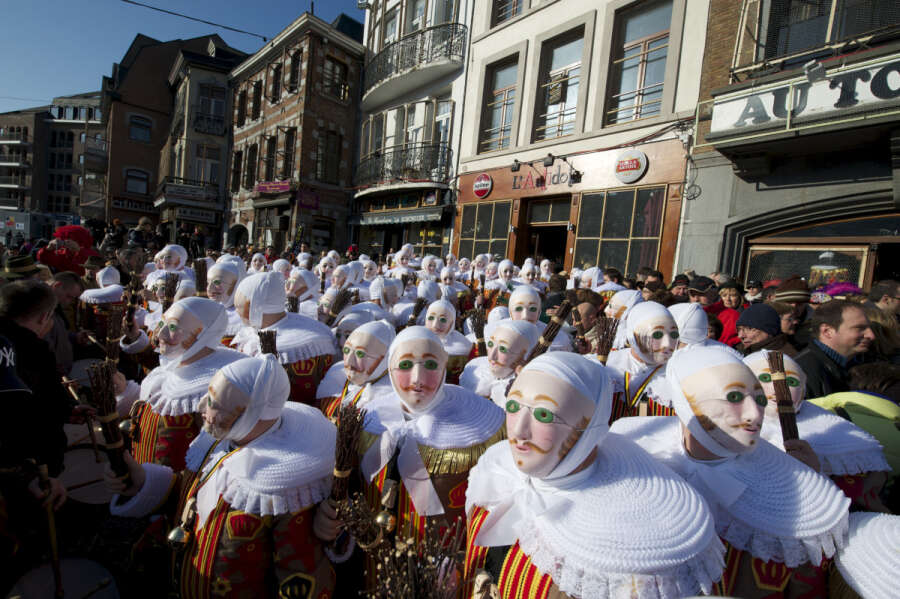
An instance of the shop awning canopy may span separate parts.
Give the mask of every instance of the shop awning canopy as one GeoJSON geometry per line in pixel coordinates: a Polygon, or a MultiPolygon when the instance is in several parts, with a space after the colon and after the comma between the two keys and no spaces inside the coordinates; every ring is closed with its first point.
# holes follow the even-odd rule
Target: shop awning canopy
{"type": "Polygon", "coordinates": [[[443,206],[432,207],[407,210],[393,210],[381,212],[366,212],[351,219],[351,224],[356,224],[364,226],[373,225],[383,225],[433,221],[437,221],[441,220],[444,208],[443,206]]]}

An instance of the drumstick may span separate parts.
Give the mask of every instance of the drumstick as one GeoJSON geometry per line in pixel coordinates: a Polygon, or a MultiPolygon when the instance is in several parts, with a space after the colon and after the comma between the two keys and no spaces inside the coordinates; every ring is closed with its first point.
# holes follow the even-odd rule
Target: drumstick
{"type": "Polygon", "coordinates": [[[68,492],[86,487],[96,484],[105,482],[101,477],[100,479],[96,479],[84,482],[74,484],[65,488],[68,494],[68,492]]]}
{"type": "MultiPolygon", "coordinates": [[[[93,420],[90,415],[85,414],[85,423],[87,426],[90,439],[95,458],[95,463],[101,463],[102,460],[99,453],[93,424],[93,420]]],[[[78,384],[78,380],[69,379],[63,376],[63,384],[69,391],[77,403],[82,404],[84,403],[78,395],[76,390],[73,388],[73,384],[78,384]]]]}
{"type": "MultiPolygon", "coordinates": [[[[54,577],[55,589],[54,596],[58,599],[63,599],[65,594],[62,581],[57,534],[55,523],[54,507],[52,502],[48,502],[46,508],[51,555],[51,564],[54,577]]],[[[38,468],[41,487],[50,495],[50,486],[48,474],[48,469],[46,464],[41,464],[38,468]]]]}

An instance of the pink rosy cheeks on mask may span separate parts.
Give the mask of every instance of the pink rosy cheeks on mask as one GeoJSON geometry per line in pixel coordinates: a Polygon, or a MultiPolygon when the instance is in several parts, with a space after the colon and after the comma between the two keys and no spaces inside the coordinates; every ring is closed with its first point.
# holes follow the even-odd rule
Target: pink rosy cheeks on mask
{"type": "Polygon", "coordinates": [[[390,376],[396,392],[407,408],[413,411],[420,411],[426,409],[444,380],[447,356],[442,347],[427,339],[412,339],[396,350],[390,364],[390,376]]]}
{"type": "Polygon", "coordinates": [[[343,355],[344,372],[350,382],[360,386],[366,382],[384,358],[387,349],[385,345],[371,334],[364,332],[350,333],[342,349],[343,355]]]}

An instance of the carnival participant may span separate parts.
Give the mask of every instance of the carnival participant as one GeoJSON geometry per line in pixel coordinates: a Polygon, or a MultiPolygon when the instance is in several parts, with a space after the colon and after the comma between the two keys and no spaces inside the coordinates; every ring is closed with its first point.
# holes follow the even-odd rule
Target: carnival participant
{"type": "Polygon", "coordinates": [[[677,417],[628,418],[617,421],[611,431],[627,436],[683,477],[706,499],[712,510],[718,535],[726,542],[726,569],[713,594],[751,599],[769,597],[824,596],[828,561],[846,540],[849,501],[830,480],[776,448],[760,437],[767,400],[759,380],[743,362],[731,353],[714,347],[699,347],[677,352],[668,362],[666,376],[677,417]]]}
{"type": "Polygon", "coordinates": [[[291,265],[289,261],[281,258],[279,258],[272,263],[271,268],[272,272],[278,272],[282,274],[285,279],[289,278],[291,269],[291,265]]]}
{"type": "Polygon", "coordinates": [[[828,581],[828,597],[835,599],[894,599],[900,586],[900,516],[860,512],[850,513],[849,522],[849,536],[847,544],[838,551],[828,581]]]}
{"type": "MultiPolygon", "coordinates": [[[[130,416],[131,422],[132,452],[138,463],[162,464],[179,470],[184,468],[184,460],[188,447],[199,432],[199,423],[195,421],[195,415],[199,411],[199,404],[213,375],[222,367],[244,357],[241,353],[220,346],[228,325],[228,316],[223,305],[209,299],[193,297],[176,302],[163,316],[157,338],[160,365],[152,370],[141,382],[127,381],[120,375],[116,377],[117,409],[121,417],[130,416]]],[[[148,337],[135,326],[120,343],[127,352],[151,351],[148,337]],[[136,334],[138,339],[128,342],[136,334]]]]}
{"type": "Polygon", "coordinates": [[[496,265],[496,276],[489,276],[486,285],[486,290],[498,290],[507,297],[509,293],[520,284],[514,280],[515,273],[514,270],[514,265],[511,260],[505,259],[496,265]]]}
{"type": "Polygon", "coordinates": [[[410,267],[410,262],[413,256],[413,250],[412,246],[404,245],[393,257],[392,266],[389,272],[390,276],[399,280],[403,276],[415,276],[415,270],[410,267]]]}
{"type": "Polygon", "coordinates": [[[162,510],[174,515],[180,524],[169,537],[185,548],[174,557],[181,562],[178,596],[188,599],[216,596],[293,597],[330,596],[335,584],[335,574],[325,552],[324,542],[333,539],[337,531],[313,508],[329,495],[334,463],[335,427],[313,407],[286,403],[291,386],[276,357],[267,355],[259,358],[245,358],[224,366],[212,379],[199,407],[203,415],[203,433],[191,444],[183,472],[159,464],[138,464],[129,455],[130,486],[106,472],[107,486],[118,494],[111,503],[112,515],[138,517],[162,510]]]}
{"type": "Polygon", "coordinates": [[[485,267],[484,271],[486,282],[495,281],[499,276],[499,263],[493,261],[489,261],[485,267]]]}
{"type": "Polygon", "coordinates": [[[506,320],[486,325],[485,330],[487,355],[474,358],[467,363],[460,377],[460,385],[481,396],[490,399],[501,408],[505,407],[506,390],[515,374],[516,368],[521,365],[528,354],[538,342],[540,334],[536,326],[525,320],[506,320]]]}
{"type": "Polygon", "coordinates": [[[333,365],[326,374],[318,388],[317,395],[322,412],[334,422],[341,406],[350,404],[363,408],[378,396],[392,392],[390,380],[386,375],[388,368],[387,351],[395,337],[394,328],[385,321],[380,320],[366,323],[356,328],[342,345],[342,361],[333,365]]]}
{"type": "Polygon", "coordinates": [[[382,492],[398,492],[392,510],[396,509],[396,533],[399,538],[410,538],[417,544],[423,537],[426,517],[443,527],[464,518],[464,497],[468,472],[490,445],[502,439],[503,412],[492,403],[463,388],[445,383],[447,355],[438,337],[425,327],[413,326],[400,332],[388,348],[388,368],[393,391],[368,403],[362,443],[361,470],[367,484],[367,495],[373,508],[380,512],[382,492]],[[386,483],[394,471],[399,472],[400,481],[386,483]]]}
{"type": "Polygon", "coordinates": [[[449,267],[444,267],[440,272],[440,298],[448,300],[458,308],[459,298],[460,294],[468,294],[468,288],[463,284],[456,280],[455,275],[455,271],[449,267]]]}
{"type": "Polygon", "coordinates": [[[543,259],[540,263],[540,271],[539,276],[540,280],[546,283],[549,283],[550,277],[554,274],[553,270],[553,266],[552,262],[548,259],[543,259]]]}
{"type": "Polygon", "coordinates": [[[259,331],[268,330],[275,331],[278,356],[288,374],[291,384],[291,401],[314,404],[317,387],[325,373],[331,365],[336,351],[334,338],[328,326],[299,314],[285,312],[286,299],[283,277],[277,273],[262,273],[247,278],[238,285],[234,299],[235,307],[245,326],[234,339],[233,344],[244,354],[255,356],[260,352],[259,331]]]}
{"type": "Polygon", "coordinates": [[[628,347],[611,351],[607,363],[616,378],[617,393],[613,403],[612,416],[613,421],[624,416],[649,415],[672,415],[672,410],[668,390],[665,380],[665,365],[677,347],[679,338],[678,328],[673,317],[665,307],[654,302],[642,302],[630,309],[623,324],[628,347]]]}
{"type": "Polygon", "coordinates": [[[312,270],[313,266],[313,260],[312,255],[308,252],[300,252],[296,259],[297,266],[302,269],[308,270],[312,270]]]}
{"type": "Polygon", "coordinates": [[[188,276],[182,271],[174,271],[170,272],[160,269],[150,273],[144,280],[144,286],[150,294],[153,299],[148,302],[148,312],[144,320],[144,327],[152,337],[159,325],[160,320],[163,314],[163,307],[166,301],[166,281],[168,276],[174,276],[178,278],[178,284],[188,276]]]}
{"type": "Polygon", "coordinates": [[[740,352],[723,343],[708,337],[708,316],[699,304],[684,302],[667,307],[669,311],[675,320],[679,335],[677,348],[681,349],[699,346],[721,348],[733,352],[736,356],[740,356],[740,352]]]}
{"type": "Polygon", "coordinates": [[[358,286],[361,300],[366,301],[369,299],[369,288],[372,282],[378,274],[378,265],[370,259],[363,260],[361,257],[360,262],[363,267],[363,277],[358,286]]]}
{"type": "Polygon", "coordinates": [[[448,357],[446,368],[447,383],[458,384],[460,376],[470,355],[473,343],[461,333],[455,329],[456,319],[456,311],[453,305],[447,300],[439,300],[429,304],[425,318],[425,326],[439,338],[448,357]]]}
{"type": "Polygon", "coordinates": [[[207,271],[207,297],[212,300],[224,306],[228,320],[226,330],[220,342],[227,347],[230,346],[231,342],[244,325],[234,306],[234,295],[238,284],[246,273],[243,263],[235,260],[224,260],[215,264],[207,271]]]}
{"type": "Polygon", "coordinates": [[[182,273],[184,277],[194,279],[193,271],[187,267],[188,257],[187,250],[182,246],[175,244],[170,244],[165,246],[156,254],[155,259],[158,270],[163,270],[169,273],[182,273]]]}
{"type": "Polygon", "coordinates": [[[378,276],[370,285],[370,302],[379,307],[383,312],[382,318],[386,319],[396,327],[399,323],[397,318],[392,310],[402,294],[402,283],[398,280],[378,276]]]}
{"type": "Polygon", "coordinates": [[[320,281],[312,271],[300,268],[294,268],[285,284],[285,288],[286,296],[297,297],[298,305],[298,312],[308,318],[317,319],[318,315],[318,303],[319,297],[320,281]]]}
{"type": "MultiPolygon", "coordinates": [[[[416,287],[416,294],[412,301],[403,298],[394,305],[393,310],[399,326],[405,326],[414,311],[416,302],[421,299],[426,301],[426,306],[443,298],[442,287],[434,281],[430,280],[421,280],[416,287]]],[[[426,311],[422,310],[419,315],[416,324],[425,325],[425,319],[426,311]]]]}
{"type": "Polygon", "coordinates": [[[628,439],[609,432],[612,385],[603,366],[572,353],[557,352],[540,355],[521,370],[505,402],[508,441],[492,446],[470,472],[466,500],[469,530],[465,566],[466,580],[474,586],[473,598],[494,597],[509,599],[528,596],[583,599],[626,597],[637,599],[672,599],[709,592],[722,573],[724,551],[706,503],[694,489],[628,439]]]}
{"type": "Polygon", "coordinates": [[[257,252],[252,257],[247,271],[247,275],[252,275],[268,271],[266,259],[264,254],[257,252]]]}
{"type": "MultiPolygon", "coordinates": [[[[514,320],[525,320],[535,325],[542,335],[547,325],[539,320],[541,308],[541,300],[537,291],[532,286],[519,286],[510,294],[509,303],[510,318],[514,320]]],[[[566,331],[560,329],[550,347],[550,351],[572,351],[572,340],[566,331]]]]}
{"type": "Polygon", "coordinates": [[[457,273],[457,279],[462,282],[466,282],[470,273],[472,266],[472,262],[468,257],[463,257],[458,260],[456,269],[457,273]]]}
{"type": "Polygon", "coordinates": [[[437,267],[440,260],[435,256],[429,254],[423,257],[422,262],[422,268],[416,273],[419,281],[427,280],[430,281],[437,281],[439,271],[437,267]]]}
{"type": "Polygon", "coordinates": [[[891,469],[886,459],[881,445],[875,438],[848,420],[805,400],[806,375],[800,366],[789,356],[783,353],[784,374],[796,415],[796,422],[800,440],[784,443],[772,373],[768,361],[767,350],[744,356],[743,361],[757,377],[766,395],[767,402],[761,436],[777,448],[795,456],[811,455],[807,465],[831,478],[859,508],[871,511],[890,512],[881,502],[880,495],[891,469]]]}
{"type": "Polygon", "coordinates": [[[542,297],[546,295],[548,288],[547,283],[537,278],[539,273],[539,268],[532,263],[524,265],[523,266],[520,271],[520,276],[518,280],[520,284],[530,285],[536,289],[542,297]]]}

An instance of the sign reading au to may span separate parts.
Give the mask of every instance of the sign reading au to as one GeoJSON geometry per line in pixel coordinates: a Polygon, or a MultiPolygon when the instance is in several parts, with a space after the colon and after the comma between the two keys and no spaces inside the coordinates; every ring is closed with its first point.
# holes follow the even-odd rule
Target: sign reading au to
{"type": "Polygon", "coordinates": [[[480,199],[486,198],[491,193],[493,184],[492,178],[486,173],[482,173],[476,177],[473,183],[473,192],[476,197],[480,199]]]}
{"type": "Polygon", "coordinates": [[[640,179],[645,173],[648,167],[648,159],[645,153],[636,149],[629,149],[619,154],[615,164],[615,175],[620,182],[628,184],[633,183],[640,179]]]}

